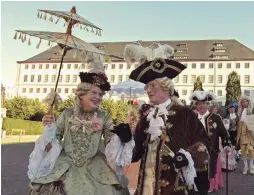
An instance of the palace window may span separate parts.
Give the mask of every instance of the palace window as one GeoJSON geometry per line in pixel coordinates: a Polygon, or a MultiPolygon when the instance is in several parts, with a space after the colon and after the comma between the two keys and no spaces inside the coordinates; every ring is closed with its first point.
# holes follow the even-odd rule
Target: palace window
{"type": "Polygon", "coordinates": [[[183,75],[183,83],[187,83],[188,79],[188,75],[183,75]]]}
{"type": "Polygon", "coordinates": [[[76,83],[77,81],[77,75],[73,75],[73,83],[76,83]]]}
{"type": "Polygon", "coordinates": [[[214,76],[213,75],[209,75],[209,79],[208,77],[209,83],[214,83],[214,76]]]}
{"type": "Polygon", "coordinates": [[[205,67],[205,63],[201,63],[200,66],[201,69],[204,69],[205,67]]]}

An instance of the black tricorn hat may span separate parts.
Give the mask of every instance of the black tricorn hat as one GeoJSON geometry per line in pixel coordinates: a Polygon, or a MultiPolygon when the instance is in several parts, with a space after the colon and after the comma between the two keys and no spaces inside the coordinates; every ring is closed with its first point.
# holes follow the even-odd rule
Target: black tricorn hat
{"type": "Polygon", "coordinates": [[[224,108],[227,110],[233,107],[235,108],[235,106],[231,103],[226,107],[224,108]]]}
{"type": "Polygon", "coordinates": [[[167,78],[172,79],[179,75],[186,67],[186,66],[176,61],[169,59],[168,59],[157,58],[152,61],[147,61],[142,64],[137,68],[131,72],[130,77],[132,79],[143,83],[146,84],[151,81],[158,78],[169,77],[167,78]]]}
{"type": "Polygon", "coordinates": [[[124,57],[127,63],[130,64],[138,61],[139,66],[134,70],[130,73],[130,79],[146,84],[154,79],[166,77],[172,79],[181,73],[186,67],[186,66],[178,62],[171,59],[174,53],[174,49],[170,46],[166,44],[162,45],[157,43],[155,43],[148,47],[144,47],[140,45],[130,44],[126,44],[124,51],[124,57]]]}

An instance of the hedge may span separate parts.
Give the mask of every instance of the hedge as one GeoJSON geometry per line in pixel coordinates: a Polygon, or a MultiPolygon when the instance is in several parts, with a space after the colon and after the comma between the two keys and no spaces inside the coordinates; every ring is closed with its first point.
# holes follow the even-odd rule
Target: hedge
{"type": "MultiPolygon", "coordinates": [[[[8,118],[4,118],[3,121],[3,130],[5,130],[7,135],[10,135],[13,128],[14,129],[24,129],[26,135],[40,135],[43,131],[43,127],[42,122],[31,121],[27,120],[18,119],[8,118]]],[[[16,133],[17,134],[19,132],[15,132],[12,134],[16,133]]]]}

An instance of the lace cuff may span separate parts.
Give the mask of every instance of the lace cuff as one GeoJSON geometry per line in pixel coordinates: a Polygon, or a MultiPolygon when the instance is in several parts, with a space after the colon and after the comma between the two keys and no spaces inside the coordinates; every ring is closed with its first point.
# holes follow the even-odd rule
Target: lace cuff
{"type": "Polygon", "coordinates": [[[107,160],[108,163],[112,169],[116,171],[117,170],[117,166],[119,166],[121,167],[130,165],[132,161],[132,152],[135,145],[135,143],[133,139],[127,143],[123,144],[120,139],[117,135],[113,135],[113,136],[110,141],[106,146],[105,153],[107,160]]]}
{"type": "MultiPolygon", "coordinates": [[[[45,126],[45,116],[43,116],[42,121],[44,128],[45,126]]],[[[55,116],[53,116],[53,122],[55,122],[55,116]]]]}
{"type": "Polygon", "coordinates": [[[48,125],[44,128],[44,132],[43,133],[38,139],[35,143],[35,146],[33,151],[32,152],[29,157],[28,173],[28,178],[32,181],[37,178],[48,175],[54,167],[57,159],[60,154],[62,147],[61,143],[55,138],[56,124],[51,124],[53,125],[48,125]],[[51,142],[52,146],[52,147],[49,152],[45,152],[45,147],[48,142],[51,142]]]}
{"type": "Polygon", "coordinates": [[[191,186],[194,185],[194,179],[197,175],[196,176],[196,171],[194,166],[194,162],[191,156],[191,154],[183,149],[180,149],[179,152],[184,154],[188,160],[188,165],[181,168],[182,169],[184,178],[186,182],[187,186],[191,186]]]}

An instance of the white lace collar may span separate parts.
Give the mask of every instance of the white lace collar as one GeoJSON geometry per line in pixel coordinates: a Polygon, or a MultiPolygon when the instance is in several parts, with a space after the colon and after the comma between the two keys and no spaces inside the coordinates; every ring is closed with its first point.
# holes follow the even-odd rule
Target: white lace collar
{"type": "Polygon", "coordinates": [[[162,114],[164,114],[165,118],[166,121],[167,119],[168,112],[167,108],[170,103],[171,103],[171,99],[168,99],[168,100],[161,104],[157,105],[150,109],[150,112],[147,117],[147,121],[151,121],[149,123],[149,127],[147,131],[150,135],[151,133],[151,140],[153,140],[157,137],[158,137],[162,134],[161,127],[164,127],[165,125],[163,119],[159,116],[162,114]],[[157,108],[158,110],[157,114],[156,112],[155,114],[157,108]],[[156,113],[156,117],[155,115],[156,113]]]}

